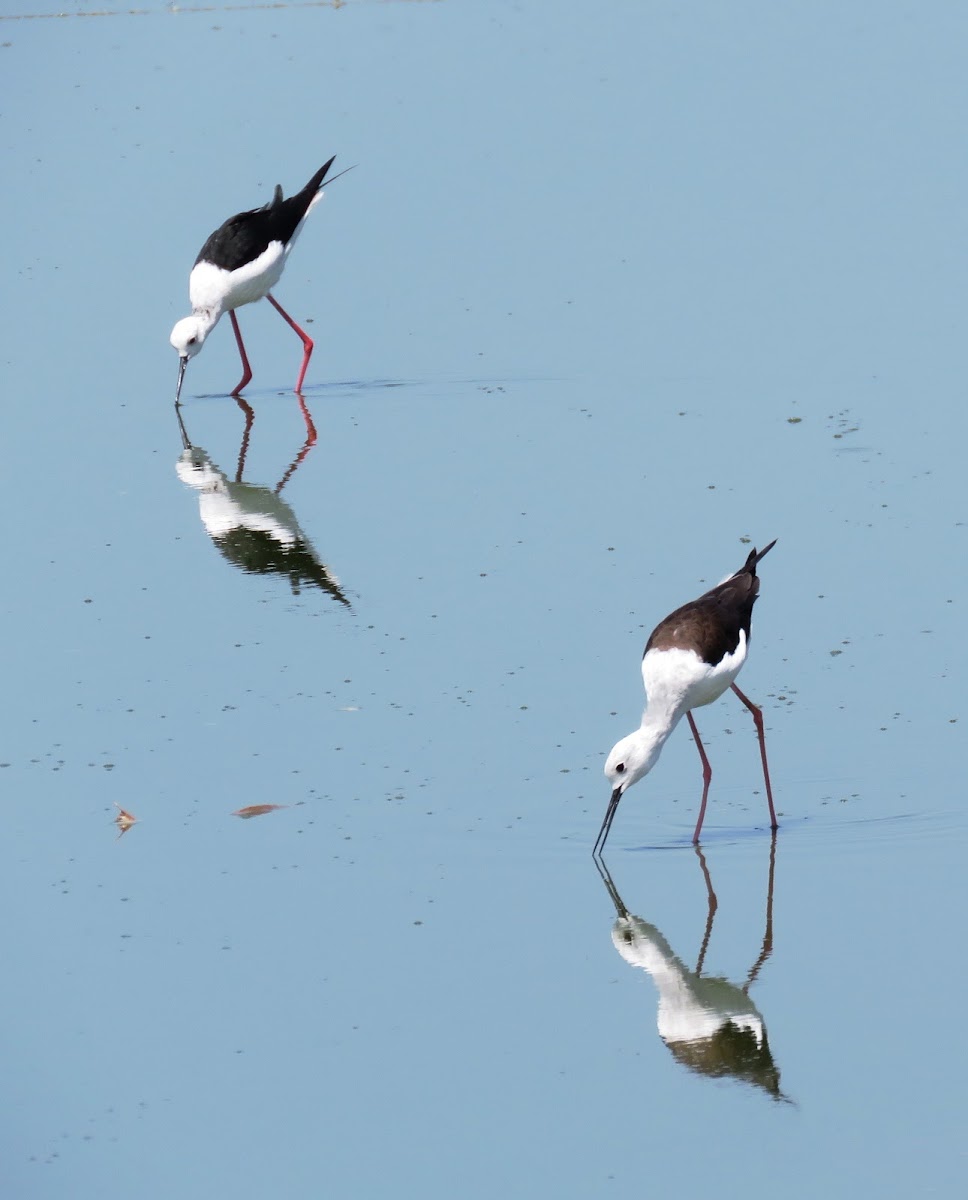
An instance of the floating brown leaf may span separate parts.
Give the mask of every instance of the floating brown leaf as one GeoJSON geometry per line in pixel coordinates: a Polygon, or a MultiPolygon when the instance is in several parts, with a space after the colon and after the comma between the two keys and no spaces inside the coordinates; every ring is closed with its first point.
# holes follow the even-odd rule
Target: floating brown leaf
{"type": "Polygon", "coordinates": [[[287,806],[276,804],[259,804],[255,805],[247,806],[233,812],[233,815],[246,819],[266,814],[287,806]]]}
{"type": "Polygon", "coordinates": [[[115,806],[118,810],[117,816],[115,817],[114,822],[119,828],[119,839],[133,824],[137,823],[137,818],[132,814],[122,808],[115,801],[115,806]]]}

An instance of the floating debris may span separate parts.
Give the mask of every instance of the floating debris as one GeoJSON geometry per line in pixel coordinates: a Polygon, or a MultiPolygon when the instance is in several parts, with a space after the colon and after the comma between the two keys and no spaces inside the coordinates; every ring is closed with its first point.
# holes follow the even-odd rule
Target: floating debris
{"type": "Polygon", "coordinates": [[[243,819],[248,819],[269,813],[273,811],[287,807],[288,806],[277,804],[258,804],[256,805],[247,806],[233,812],[234,815],[243,819]]]}
{"type": "Polygon", "coordinates": [[[115,807],[119,810],[114,820],[119,829],[118,838],[128,831],[137,821],[136,817],[115,802],[115,807]]]}

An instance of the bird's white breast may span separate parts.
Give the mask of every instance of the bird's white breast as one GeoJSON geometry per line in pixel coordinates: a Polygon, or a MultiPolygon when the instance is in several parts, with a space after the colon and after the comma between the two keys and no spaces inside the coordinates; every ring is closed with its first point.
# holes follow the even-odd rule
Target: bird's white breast
{"type": "Polygon", "coordinates": [[[203,261],[196,264],[190,275],[189,292],[193,309],[206,309],[218,312],[224,312],[263,298],[279,281],[285,265],[287,254],[281,242],[271,242],[259,257],[232,272],[203,261]]]}
{"type": "Polygon", "coordinates": [[[737,649],[716,665],[706,664],[695,651],[677,648],[649,650],[642,662],[642,675],[650,706],[682,712],[711,703],[720,697],[736,678],[747,656],[747,643],[745,633],[741,631],[737,649]]]}

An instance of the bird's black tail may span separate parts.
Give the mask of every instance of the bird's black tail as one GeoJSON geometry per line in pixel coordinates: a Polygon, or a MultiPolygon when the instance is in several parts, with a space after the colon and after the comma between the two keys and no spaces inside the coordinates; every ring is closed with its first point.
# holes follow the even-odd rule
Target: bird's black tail
{"type": "Polygon", "coordinates": [[[329,169],[335,160],[335,154],[314,174],[299,194],[301,196],[305,196],[310,200],[320,188],[329,169]]]}
{"type": "Polygon", "coordinates": [[[747,572],[755,576],[756,574],[756,567],[759,562],[773,547],[776,543],[777,539],[773,539],[766,547],[759,551],[754,548],[750,553],[743,568],[739,573],[743,573],[747,572]]]}
{"type": "Polygon", "coordinates": [[[302,190],[283,200],[282,188],[277,184],[273,198],[263,211],[269,214],[271,226],[267,233],[267,237],[272,240],[280,240],[284,245],[290,241],[320,190],[324,179],[335,158],[333,155],[312,177],[302,190]]]}

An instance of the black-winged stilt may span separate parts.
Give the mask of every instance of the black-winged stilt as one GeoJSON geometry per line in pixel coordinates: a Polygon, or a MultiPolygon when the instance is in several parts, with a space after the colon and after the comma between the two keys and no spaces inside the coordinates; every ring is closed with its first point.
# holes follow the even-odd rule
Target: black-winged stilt
{"type": "Polygon", "coordinates": [[[288,580],[295,596],[303,586],[319,587],[348,609],[352,606],[335,574],[322,561],[312,543],[300,527],[294,510],[282,497],[283,489],[316,442],[317,434],[303,396],[297,396],[306,425],[306,441],[275,487],[266,487],[244,481],[247,451],[255,414],[250,405],[240,396],[235,399],[246,418],[234,480],[218,467],[203,448],[191,443],[179,409],[175,408],[184,448],[175,469],[180,479],[198,493],[200,514],[204,527],[224,558],[248,574],[277,575],[288,580]]]}
{"type": "Polygon", "coordinates": [[[642,660],[642,673],[648,702],[639,729],[619,741],[608,755],[604,771],[613,788],[610,799],[592,854],[601,854],[623,793],[655,766],[663,746],[684,714],[687,718],[702,761],[704,786],[693,842],[699,841],[712,773],[691,709],[712,703],[730,687],[753,715],[759,742],[772,830],[777,828],[766,754],[762,712],[734,683],[747,657],[752,609],[761,585],[756,572],[757,564],[775,544],[775,539],[759,552],[753,549],[741,569],[723,582],[670,614],[651,632],[642,660]]]}
{"type": "Polygon", "coordinates": [[[322,196],[322,183],[336,156],[332,157],[312,177],[301,191],[284,200],[281,186],[277,185],[272,200],[263,207],[233,215],[209,236],[198,255],[190,275],[189,290],[193,313],[177,322],[169,338],[180,359],[175,401],[178,405],[187,362],[200,351],[208,335],[225,312],[229,313],[242,362],[243,377],[231,394],[236,396],[253,377],[235,313],[236,307],[266,298],[303,341],[304,353],[295,391],[301,391],[314,343],[273,297],[270,290],[278,283],[291,250],[311,209],[322,196]]]}

